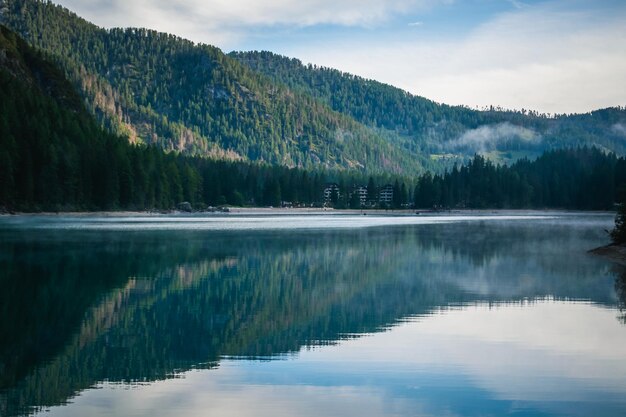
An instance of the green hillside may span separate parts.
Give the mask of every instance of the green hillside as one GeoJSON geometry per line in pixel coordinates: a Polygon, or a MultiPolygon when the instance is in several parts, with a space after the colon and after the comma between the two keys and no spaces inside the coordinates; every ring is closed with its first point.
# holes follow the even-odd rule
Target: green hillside
{"type": "Polygon", "coordinates": [[[497,162],[506,162],[526,156],[535,156],[546,150],[587,145],[591,145],[622,154],[626,153],[626,110],[622,108],[611,108],[580,115],[565,115],[550,117],[535,112],[498,110],[478,111],[459,106],[455,107],[437,103],[385,84],[329,68],[303,64],[300,60],[289,58],[268,52],[236,52],[230,54],[252,69],[269,77],[275,82],[320,99],[334,110],[347,115],[366,125],[383,131],[407,149],[417,153],[425,153],[437,159],[459,156],[468,156],[478,153],[484,154],[497,162]]]}
{"type": "Polygon", "coordinates": [[[111,132],[128,137],[132,143],[156,144],[166,150],[220,160],[264,162],[269,164],[310,169],[350,169],[364,172],[412,175],[425,169],[440,170],[479,153],[498,163],[508,163],[524,157],[535,157],[548,150],[586,145],[622,154],[626,153],[626,109],[612,108],[581,115],[545,116],[532,111],[472,110],[464,107],[439,104],[391,86],[332,69],[303,64],[299,61],[267,52],[242,52],[225,55],[218,48],[145,29],[101,29],[62,7],[42,0],[0,0],[0,20],[34,46],[44,51],[61,67],[72,84],[79,90],[87,109],[111,132]]]}
{"type": "MultiPolygon", "coordinates": [[[[220,161],[165,152],[157,147],[129,143],[126,137],[114,135],[101,127],[85,108],[79,95],[60,69],[43,54],[30,46],[15,33],[0,24],[0,211],[148,209],[171,209],[184,200],[196,208],[221,204],[279,205],[285,200],[309,205],[321,203],[324,183],[331,179],[340,183],[344,189],[350,185],[366,181],[363,175],[354,171],[326,172],[240,162],[220,161]]],[[[378,177],[380,183],[386,177],[378,177]]]]}
{"type": "Polygon", "coordinates": [[[79,95],[60,69],[6,27],[0,26],[0,208],[34,211],[42,209],[55,210],[110,208],[134,205],[150,207],[169,207],[181,198],[177,195],[186,188],[194,193],[199,183],[193,180],[194,173],[186,170],[180,174],[174,156],[165,156],[161,150],[132,146],[126,139],[107,132],[100,127],[86,110],[79,95]]]}
{"type": "Polygon", "coordinates": [[[371,172],[413,172],[422,168],[419,156],[404,151],[373,130],[338,112],[316,98],[273,83],[212,46],[198,44],[170,35],[143,29],[101,29],[59,6],[36,0],[4,0],[2,21],[34,46],[47,52],[57,61],[84,97],[86,105],[102,124],[114,132],[129,136],[131,141],[160,145],[163,149],[227,160],[261,161],[290,167],[319,168],[348,168],[371,172]]]}

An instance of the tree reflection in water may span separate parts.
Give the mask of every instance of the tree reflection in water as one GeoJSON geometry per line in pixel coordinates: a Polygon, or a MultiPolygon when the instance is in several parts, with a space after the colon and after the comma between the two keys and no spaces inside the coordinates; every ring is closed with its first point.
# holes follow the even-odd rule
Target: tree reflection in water
{"type": "Polygon", "coordinates": [[[335,343],[343,338],[383,330],[410,316],[423,315],[461,304],[480,302],[511,302],[546,297],[590,300],[596,303],[614,305],[616,290],[623,309],[626,296],[624,272],[615,283],[615,273],[607,264],[583,254],[599,237],[588,229],[559,226],[538,229],[532,223],[512,225],[479,223],[335,231],[281,232],[105,232],[43,232],[3,234],[0,243],[0,337],[0,415],[14,415],[65,402],[77,393],[103,380],[132,383],[170,378],[192,368],[213,368],[223,357],[266,358],[293,353],[305,346],[335,343]],[[562,255],[580,252],[581,256],[571,257],[562,255]]]}

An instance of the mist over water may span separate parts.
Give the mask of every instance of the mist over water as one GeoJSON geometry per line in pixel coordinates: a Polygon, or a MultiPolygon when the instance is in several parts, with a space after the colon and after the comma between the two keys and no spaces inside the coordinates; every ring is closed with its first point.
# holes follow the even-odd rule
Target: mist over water
{"type": "Polygon", "coordinates": [[[39,413],[56,416],[103,415],[173,416],[178,415],[433,415],[620,415],[626,413],[626,333],[623,310],[626,300],[626,275],[623,269],[585,251],[608,242],[605,231],[614,222],[611,214],[529,213],[522,214],[469,216],[235,216],[200,218],[9,217],[0,219],[0,415],[12,416],[39,413]]]}
{"type": "Polygon", "coordinates": [[[170,230],[177,231],[226,231],[247,230],[251,231],[268,230],[331,229],[350,229],[387,226],[395,226],[462,222],[495,221],[548,220],[556,218],[559,213],[525,212],[496,214],[485,211],[477,211],[472,214],[451,213],[443,215],[426,213],[421,215],[407,214],[402,215],[384,214],[343,214],[331,211],[326,213],[308,214],[293,214],[287,211],[277,214],[252,213],[227,215],[214,215],[196,214],[186,215],[82,216],[52,215],[5,218],[4,223],[7,228],[50,230],[87,230],[120,231],[170,230]]]}

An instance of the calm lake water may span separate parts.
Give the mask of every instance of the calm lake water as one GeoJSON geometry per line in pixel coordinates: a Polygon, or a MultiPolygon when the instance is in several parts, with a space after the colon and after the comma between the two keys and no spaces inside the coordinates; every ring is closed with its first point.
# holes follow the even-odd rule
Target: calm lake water
{"type": "Polygon", "coordinates": [[[167,217],[0,217],[0,415],[91,416],[528,416],[626,416],[626,269],[585,252],[609,241],[605,231],[613,225],[612,214],[531,213],[527,215],[427,216],[350,216],[346,215],[167,217]]]}

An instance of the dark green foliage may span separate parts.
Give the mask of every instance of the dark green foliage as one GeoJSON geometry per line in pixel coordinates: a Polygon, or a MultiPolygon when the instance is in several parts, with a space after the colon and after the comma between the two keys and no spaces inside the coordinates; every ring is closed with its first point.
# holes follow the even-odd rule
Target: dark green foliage
{"type": "Polygon", "coordinates": [[[618,209],[615,220],[615,225],[614,229],[610,233],[611,239],[613,243],[618,245],[622,245],[626,243],[626,185],[622,184],[621,188],[619,191],[620,196],[619,201],[618,209]]]}
{"type": "Polygon", "coordinates": [[[283,84],[295,90],[318,98],[335,110],[371,127],[385,130],[395,142],[401,141],[406,148],[418,152],[425,152],[424,144],[439,141],[442,135],[448,138],[458,136],[468,128],[476,127],[485,122],[484,114],[467,108],[442,105],[421,97],[414,96],[392,86],[366,79],[336,70],[312,65],[304,66],[299,59],[292,59],[267,52],[237,52],[230,55],[251,68],[268,76],[275,82],[283,84]],[[429,138],[433,127],[438,126],[437,137],[429,138]]]}
{"type": "Polygon", "coordinates": [[[263,204],[269,206],[280,206],[281,202],[281,190],[279,182],[276,178],[270,178],[266,183],[264,187],[263,194],[263,204]]]}
{"type": "Polygon", "coordinates": [[[50,54],[85,98],[86,107],[109,131],[130,137],[131,141],[157,145],[165,149],[178,151],[191,155],[230,160],[259,161],[292,167],[342,169],[348,168],[374,172],[409,172],[420,168],[424,160],[415,154],[408,154],[373,130],[334,110],[320,100],[274,83],[211,46],[198,44],[170,35],[144,29],[101,29],[61,7],[45,1],[33,0],[5,0],[7,8],[4,19],[7,26],[18,33],[34,46],[50,54]]]}
{"type": "Polygon", "coordinates": [[[349,209],[357,209],[361,208],[361,201],[360,203],[359,195],[355,192],[351,194],[350,195],[348,205],[349,209]]]}
{"type": "Polygon", "coordinates": [[[626,204],[622,203],[619,206],[618,212],[616,216],[614,229],[610,233],[611,239],[614,244],[622,245],[622,244],[626,243],[626,204]]]}
{"type": "Polygon", "coordinates": [[[321,203],[323,186],[329,175],[345,184],[361,184],[364,180],[363,175],[347,172],[306,172],[299,169],[237,162],[219,161],[167,153],[154,146],[132,145],[124,138],[108,133],[100,127],[86,111],[71,85],[57,68],[4,27],[0,27],[0,50],[5,56],[0,63],[0,207],[24,211],[53,210],[169,209],[187,200],[195,207],[226,204],[238,205],[251,204],[279,206],[283,200],[308,205],[321,203]]]}
{"type": "Polygon", "coordinates": [[[441,175],[425,174],[419,178],[414,194],[415,206],[419,208],[444,207],[489,208],[554,208],[596,210],[612,209],[615,198],[616,188],[621,184],[626,184],[626,160],[593,148],[585,148],[558,150],[547,152],[533,162],[523,159],[509,167],[497,165],[478,155],[473,158],[468,165],[459,169],[455,166],[452,170],[441,175]]]}
{"type": "Polygon", "coordinates": [[[377,200],[378,197],[377,190],[374,179],[370,176],[368,180],[367,191],[367,198],[368,202],[373,203],[377,200]]]}
{"type": "Polygon", "coordinates": [[[182,199],[178,166],[184,160],[155,149],[129,145],[126,139],[104,132],[85,111],[72,88],[55,67],[43,59],[24,43],[2,26],[0,34],[3,49],[11,52],[0,67],[0,157],[2,161],[0,173],[0,206],[22,210],[113,209],[123,207],[170,207],[182,199]],[[154,196],[148,194],[151,186],[155,189],[154,196]],[[154,183],[149,182],[150,177],[159,179],[154,183]]]}

